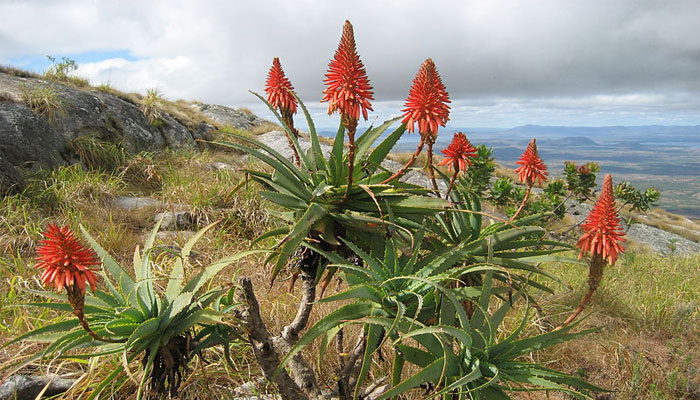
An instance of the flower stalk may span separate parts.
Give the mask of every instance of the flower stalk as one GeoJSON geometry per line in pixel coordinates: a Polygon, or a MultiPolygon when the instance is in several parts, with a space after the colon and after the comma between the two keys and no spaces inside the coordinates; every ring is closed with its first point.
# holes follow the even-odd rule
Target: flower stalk
{"type": "Polygon", "coordinates": [[[525,151],[517,162],[515,163],[521,166],[515,169],[515,173],[519,174],[519,180],[527,185],[527,190],[522,202],[516,212],[511,218],[510,221],[514,221],[523,209],[528,199],[536,180],[540,184],[547,179],[548,172],[546,166],[538,154],[536,143],[536,139],[533,138],[529,143],[525,151]]]}
{"type": "Polygon", "coordinates": [[[297,110],[297,99],[292,95],[294,88],[284,72],[280,63],[279,58],[275,57],[267,76],[265,91],[268,94],[267,99],[268,103],[279,110],[282,119],[290,131],[285,130],[285,135],[288,141],[288,144],[292,150],[297,167],[301,167],[301,162],[300,157],[290,135],[299,136],[298,131],[294,126],[293,117],[297,110]]]}
{"type": "Polygon", "coordinates": [[[369,100],[374,100],[372,89],[363,64],[357,52],[352,24],[346,20],[340,42],[333,59],[329,62],[329,68],[326,74],[324,96],[320,102],[328,102],[328,115],[338,111],[341,116],[341,121],[348,134],[348,173],[345,197],[347,197],[351,187],[353,179],[355,152],[355,137],[360,113],[366,121],[368,117],[368,111],[373,111],[369,100]]]}

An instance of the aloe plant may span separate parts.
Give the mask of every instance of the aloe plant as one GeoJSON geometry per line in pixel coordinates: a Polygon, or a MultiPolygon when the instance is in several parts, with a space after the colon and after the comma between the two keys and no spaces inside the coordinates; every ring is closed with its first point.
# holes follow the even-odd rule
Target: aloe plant
{"type": "MultiPolygon", "coordinates": [[[[137,246],[133,258],[133,276],[124,268],[81,227],[82,233],[102,261],[103,268],[100,272],[105,288],[85,297],[85,317],[96,336],[81,328],[78,320],[70,319],[41,327],[16,338],[4,346],[20,341],[49,342],[44,350],[13,366],[17,368],[33,361],[50,357],[90,358],[100,356],[112,356],[125,360],[92,389],[89,399],[97,398],[107,387],[119,388],[129,380],[125,368],[130,362],[141,359],[142,375],[137,395],[138,400],[147,392],[176,394],[183,372],[192,356],[207,346],[223,343],[222,330],[214,331],[211,326],[218,325],[227,314],[226,299],[231,297],[227,289],[218,286],[208,287],[218,272],[238,259],[251,253],[246,252],[216,261],[186,280],[185,268],[193,246],[214,224],[205,227],[192,237],[182,248],[175,261],[163,294],[157,290],[154,275],[154,241],[160,225],[160,220],[154,227],[142,250],[137,246]],[[98,340],[94,337],[108,338],[109,342],[98,340]],[[198,331],[197,326],[209,325],[198,331]]],[[[51,301],[18,305],[64,311],[72,311],[65,295],[47,291],[31,291],[51,301]]],[[[232,338],[227,334],[226,342],[232,338]]]]}
{"type": "Polygon", "coordinates": [[[495,256],[497,249],[514,243],[512,235],[500,235],[495,230],[488,240],[480,239],[465,242],[440,255],[422,250],[423,231],[418,233],[415,247],[409,250],[400,248],[400,241],[391,238],[369,255],[350,242],[346,243],[362,260],[366,268],[361,268],[337,255],[314,247],[343,272],[348,285],[345,290],[318,301],[320,303],[354,300],[326,316],[308,330],[282,360],[282,366],[315,340],[321,338],[319,360],[324,359],[330,340],[345,327],[354,324],[362,324],[364,337],[357,376],[352,380],[354,397],[361,391],[367,377],[372,358],[388,340],[395,350],[391,387],[377,399],[387,399],[426,384],[434,389],[430,395],[453,399],[486,399],[509,398],[506,393],[515,390],[559,390],[580,398],[589,398],[584,392],[602,390],[577,378],[518,358],[530,352],[569,340],[594,330],[571,333],[571,327],[539,335],[519,339],[529,319],[526,314],[519,326],[503,339],[498,339],[503,320],[513,303],[525,294],[525,286],[506,299],[505,292],[512,292],[512,288],[494,285],[494,275],[503,271],[495,256]],[[484,274],[480,286],[463,286],[460,277],[471,273],[484,274]],[[461,262],[472,253],[485,252],[486,261],[478,263],[461,262]],[[406,362],[418,366],[417,372],[405,378],[406,362]],[[494,303],[501,303],[495,312],[488,312],[494,303]],[[469,313],[467,304],[471,305],[476,312],[469,313]]]}
{"type": "Polygon", "coordinates": [[[432,215],[449,207],[449,201],[429,196],[428,189],[401,182],[396,178],[385,184],[381,183],[393,174],[380,165],[406,129],[403,123],[378,144],[375,143],[398,119],[389,120],[376,127],[372,126],[356,139],[354,153],[354,169],[348,167],[349,155],[344,149],[344,127],[341,123],[328,158],[323,154],[317,132],[308,111],[301,100],[297,98],[308,123],[311,146],[308,152],[303,152],[296,137],[281,115],[263,97],[254,94],[268,105],[288,133],[290,140],[300,157],[300,168],[295,165],[283,155],[266,145],[248,137],[235,134],[226,134],[236,141],[215,142],[220,145],[237,149],[255,157],[272,168],[272,172],[245,169],[251,178],[263,186],[260,195],[285,210],[276,214],[289,225],[269,231],[257,240],[284,235],[271,250],[275,263],[272,273],[273,280],[304,240],[312,235],[333,247],[341,246],[340,237],[358,239],[373,233],[382,234],[390,225],[408,232],[418,228],[424,215],[432,215]],[[351,187],[347,188],[347,177],[351,170],[353,175],[351,187]],[[388,222],[389,212],[393,213],[393,223],[388,222]]]}

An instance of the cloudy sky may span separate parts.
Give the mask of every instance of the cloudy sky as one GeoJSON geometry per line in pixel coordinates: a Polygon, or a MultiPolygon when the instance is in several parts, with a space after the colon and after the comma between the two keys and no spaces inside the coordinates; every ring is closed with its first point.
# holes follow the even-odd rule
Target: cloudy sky
{"type": "Polygon", "coordinates": [[[265,114],[248,90],[261,91],[273,57],[279,56],[286,73],[316,115],[319,125],[329,127],[337,124],[318,103],[323,89],[322,76],[337,46],[344,20],[353,22],[358,49],[375,91],[375,115],[381,120],[398,114],[416,71],[425,57],[433,58],[453,100],[450,125],[457,127],[509,127],[525,124],[590,126],[663,124],[700,125],[700,1],[551,0],[511,1],[316,0],[128,1],[24,1],[0,0],[0,63],[41,71],[47,66],[46,55],[71,57],[80,64],[79,74],[96,84],[107,82],[120,90],[144,92],[145,88],[157,87],[171,100],[182,98],[246,108],[265,114]]]}

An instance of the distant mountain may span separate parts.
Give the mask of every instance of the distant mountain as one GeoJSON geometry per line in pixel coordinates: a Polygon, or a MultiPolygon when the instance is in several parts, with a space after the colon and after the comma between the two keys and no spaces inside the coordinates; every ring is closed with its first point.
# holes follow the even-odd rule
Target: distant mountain
{"type": "MultiPolygon", "coordinates": [[[[543,147],[560,147],[564,146],[569,147],[594,146],[601,146],[600,144],[592,140],[587,137],[581,136],[576,136],[574,137],[565,137],[556,139],[552,139],[546,138],[537,140],[538,146],[543,147]]],[[[529,140],[527,139],[520,142],[520,146],[527,146],[529,140]]]]}
{"type": "Polygon", "coordinates": [[[686,136],[690,139],[694,139],[700,142],[700,125],[690,126],[666,126],[658,125],[636,126],[619,126],[585,127],[551,126],[531,125],[523,125],[500,132],[505,134],[530,137],[573,137],[577,136],[594,137],[623,137],[659,135],[666,135],[671,134],[675,136],[686,136]]]}

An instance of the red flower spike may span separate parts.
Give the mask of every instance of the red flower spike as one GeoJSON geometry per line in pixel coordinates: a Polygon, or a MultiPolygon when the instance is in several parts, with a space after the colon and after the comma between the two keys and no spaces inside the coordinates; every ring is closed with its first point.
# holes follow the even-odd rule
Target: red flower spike
{"type": "Polygon", "coordinates": [[[470,158],[475,158],[478,154],[477,149],[470,143],[465,134],[461,132],[455,133],[451,142],[446,149],[441,150],[445,157],[438,165],[443,166],[447,165],[450,170],[454,169],[457,171],[466,171],[469,165],[472,165],[470,158]]]}
{"type": "Polygon", "coordinates": [[[320,102],[329,102],[328,109],[328,115],[338,110],[342,117],[357,121],[361,111],[365,121],[368,117],[368,110],[373,111],[369,100],[374,100],[372,89],[363,64],[358,55],[352,25],[347,20],[344,25],[341,40],[333,58],[330,62],[328,71],[324,80],[327,88],[323,91],[324,95],[320,102]]]}
{"type": "Polygon", "coordinates": [[[102,263],[95,252],[81,243],[67,226],[60,227],[50,223],[42,234],[46,238],[39,242],[40,246],[36,249],[38,254],[36,268],[44,269],[41,279],[43,285],[54,285],[58,291],[65,287],[69,290],[75,285],[83,295],[86,289],[86,281],[90,285],[92,290],[96,290],[97,278],[92,271],[102,263]]]}
{"type": "Polygon", "coordinates": [[[516,164],[521,165],[514,172],[519,174],[519,178],[522,183],[526,183],[530,187],[534,185],[535,179],[540,184],[547,179],[548,172],[547,171],[547,167],[539,156],[537,151],[536,140],[533,138],[528,145],[525,151],[516,164]]]}
{"type": "Polygon", "coordinates": [[[279,58],[275,57],[267,77],[265,91],[267,94],[267,101],[274,107],[279,109],[283,113],[295,114],[297,110],[297,100],[291,93],[294,89],[290,81],[285,75],[280,63],[279,58]]]}
{"type": "Polygon", "coordinates": [[[418,124],[418,130],[421,135],[429,135],[436,137],[439,126],[444,126],[449,118],[450,107],[446,103],[450,103],[449,96],[432,59],[429,58],[424,61],[415,77],[405,104],[404,113],[404,118],[401,123],[405,123],[409,132],[414,132],[414,124],[418,124]]]}
{"type": "Polygon", "coordinates": [[[611,265],[615,263],[619,254],[625,252],[620,243],[626,241],[623,237],[625,234],[620,225],[620,220],[615,205],[615,201],[613,195],[613,186],[611,177],[609,174],[605,176],[601,196],[587,217],[586,222],[581,226],[584,232],[577,244],[581,251],[578,258],[580,258],[586,253],[590,253],[592,256],[599,255],[611,265]]]}

